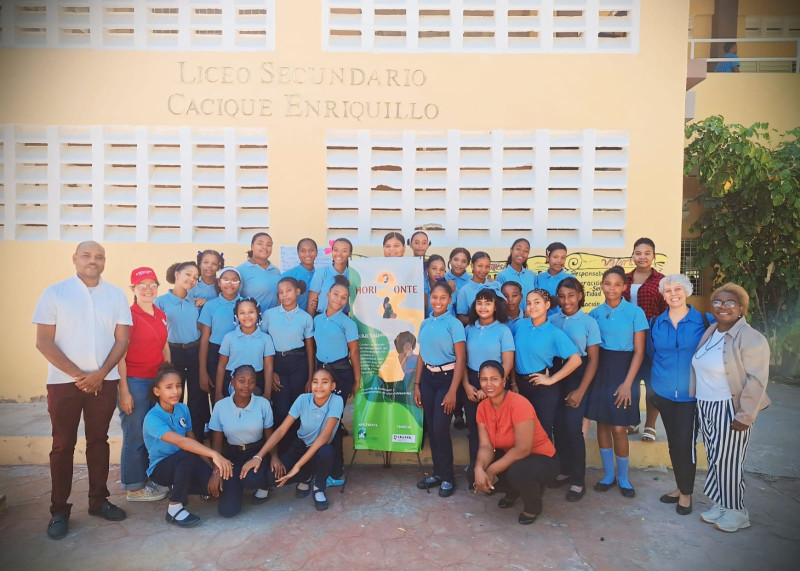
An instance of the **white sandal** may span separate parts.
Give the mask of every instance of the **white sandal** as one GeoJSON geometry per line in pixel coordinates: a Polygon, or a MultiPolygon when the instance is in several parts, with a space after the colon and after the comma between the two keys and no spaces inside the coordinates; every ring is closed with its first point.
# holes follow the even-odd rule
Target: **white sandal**
{"type": "Polygon", "coordinates": [[[647,442],[656,442],[657,433],[655,428],[645,426],[643,430],[642,437],[642,441],[647,442]]]}

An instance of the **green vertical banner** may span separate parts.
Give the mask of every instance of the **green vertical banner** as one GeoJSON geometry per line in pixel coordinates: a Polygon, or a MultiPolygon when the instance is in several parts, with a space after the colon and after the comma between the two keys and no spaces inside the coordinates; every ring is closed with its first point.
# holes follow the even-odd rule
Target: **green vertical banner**
{"type": "Polygon", "coordinates": [[[354,449],[417,453],[421,450],[423,411],[413,402],[415,371],[419,353],[417,339],[420,325],[424,317],[423,266],[420,257],[398,258],[351,258],[349,273],[351,285],[350,294],[351,317],[358,325],[361,369],[360,389],[355,396],[353,417],[354,449]]]}

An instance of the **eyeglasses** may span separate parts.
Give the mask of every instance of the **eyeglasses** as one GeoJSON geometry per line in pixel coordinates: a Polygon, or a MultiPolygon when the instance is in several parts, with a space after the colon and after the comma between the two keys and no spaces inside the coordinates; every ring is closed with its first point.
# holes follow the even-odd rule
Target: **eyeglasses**
{"type": "Polygon", "coordinates": [[[139,283],[141,284],[136,284],[135,288],[141,291],[150,290],[156,290],[158,287],[158,283],[144,284],[139,283]]]}
{"type": "Polygon", "coordinates": [[[227,285],[231,284],[238,285],[242,282],[241,281],[240,279],[230,279],[220,278],[219,282],[221,283],[219,284],[227,285]]]}
{"type": "Polygon", "coordinates": [[[714,300],[711,305],[715,308],[719,308],[724,306],[726,308],[730,309],[734,308],[737,304],[737,302],[733,300],[722,301],[718,300],[714,300]]]}

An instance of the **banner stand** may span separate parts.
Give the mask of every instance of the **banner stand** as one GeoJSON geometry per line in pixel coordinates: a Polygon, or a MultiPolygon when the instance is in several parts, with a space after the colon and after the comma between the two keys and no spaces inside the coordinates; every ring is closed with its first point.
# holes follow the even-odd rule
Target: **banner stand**
{"type": "MultiPolygon", "coordinates": [[[[354,449],[354,451],[348,466],[348,479],[347,477],[340,491],[343,494],[351,473],[357,453],[359,449],[354,449]]],[[[392,451],[382,451],[384,461],[383,468],[387,469],[391,468],[391,459],[392,451]]],[[[419,467],[423,476],[423,480],[427,480],[427,473],[424,469],[419,452],[413,454],[415,454],[417,458],[419,467]]],[[[430,488],[426,484],[426,492],[430,494],[430,488]]]]}

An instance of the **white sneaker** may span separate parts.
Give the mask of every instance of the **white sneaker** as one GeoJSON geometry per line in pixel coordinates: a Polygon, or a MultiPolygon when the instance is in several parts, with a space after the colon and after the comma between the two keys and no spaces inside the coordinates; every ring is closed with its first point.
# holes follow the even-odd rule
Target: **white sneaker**
{"type": "Polygon", "coordinates": [[[149,479],[145,486],[154,490],[159,493],[169,494],[171,492],[171,488],[168,486],[162,486],[156,483],[149,479]]]}
{"type": "Polygon", "coordinates": [[[728,510],[726,509],[721,517],[714,524],[717,529],[730,533],[732,533],[745,528],[750,527],[749,516],[747,510],[728,510]]]}
{"type": "Polygon", "coordinates": [[[706,523],[714,524],[717,520],[721,518],[725,510],[719,504],[714,504],[709,510],[700,513],[700,520],[706,523]]]}
{"type": "Polygon", "coordinates": [[[165,498],[168,492],[164,491],[160,491],[145,485],[144,488],[134,491],[128,491],[126,497],[127,501],[134,502],[140,502],[157,501],[165,498]]]}

